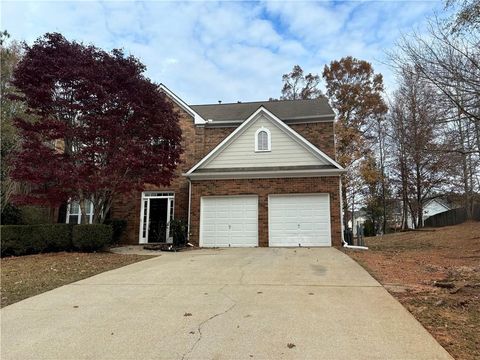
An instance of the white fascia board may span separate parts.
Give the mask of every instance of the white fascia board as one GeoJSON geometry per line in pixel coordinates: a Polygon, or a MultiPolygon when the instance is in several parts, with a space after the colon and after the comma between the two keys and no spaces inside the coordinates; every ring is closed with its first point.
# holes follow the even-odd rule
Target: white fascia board
{"type": "Polygon", "coordinates": [[[211,151],[184,175],[189,176],[199,167],[210,159],[235,137],[248,127],[251,122],[261,113],[265,114],[296,141],[301,144],[308,150],[318,157],[325,160],[335,167],[339,170],[343,170],[345,169],[323,152],[321,151],[296,132],[263,106],[260,106],[256,111],[235,130],[211,151]]]}
{"type": "MultiPolygon", "coordinates": [[[[320,115],[304,116],[284,118],[281,120],[288,124],[302,124],[306,123],[329,122],[335,122],[335,115],[326,114],[328,115],[320,115]]],[[[234,126],[238,125],[244,122],[244,120],[235,119],[231,120],[214,120],[206,125],[211,127],[234,126]]]]}
{"type": "Polygon", "coordinates": [[[435,198],[428,200],[424,205],[423,207],[424,209],[431,204],[435,203],[442,207],[443,208],[447,210],[450,210],[450,207],[449,207],[442,202],[437,199],[438,198],[435,198]]]}
{"type": "Polygon", "coordinates": [[[187,177],[192,180],[211,180],[234,179],[249,179],[272,178],[287,178],[310,177],[317,177],[338,176],[342,175],[345,171],[340,169],[320,169],[316,170],[293,170],[289,171],[285,170],[281,171],[276,170],[266,171],[258,170],[260,171],[236,172],[218,172],[204,173],[190,174],[186,173],[182,175],[187,177]]]}
{"type": "Polygon", "coordinates": [[[159,86],[161,90],[165,93],[179,106],[188,113],[194,118],[194,124],[197,125],[203,125],[206,123],[205,119],[196,112],[187,104],[179,97],[169,89],[163,84],[160,84],[159,86]]]}

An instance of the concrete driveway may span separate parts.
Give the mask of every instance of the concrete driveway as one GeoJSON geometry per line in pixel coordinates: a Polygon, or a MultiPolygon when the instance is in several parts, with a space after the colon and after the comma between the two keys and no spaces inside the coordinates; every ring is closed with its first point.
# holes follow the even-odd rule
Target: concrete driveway
{"type": "Polygon", "coordinates": [[[7,359],[403,359],[452,359],[448,354],[415,319],[366,272],[350,258],[334,248],[308,249],[251,248],[245,249],[199,250],[161,256],[92,277],[19,302],[1,310],[1,359],[7,359]]]}

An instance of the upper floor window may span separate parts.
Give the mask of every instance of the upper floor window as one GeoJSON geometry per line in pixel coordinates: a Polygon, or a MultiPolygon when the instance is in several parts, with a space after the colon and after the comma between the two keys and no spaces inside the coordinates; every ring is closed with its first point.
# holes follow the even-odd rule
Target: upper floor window
{"type": "Polygon", "coordinates": [[[257,129],[255,136],[255,151],[258,152],[271,151],[271,136],[270,131],[266,128],[261,128],[257,129]]]}

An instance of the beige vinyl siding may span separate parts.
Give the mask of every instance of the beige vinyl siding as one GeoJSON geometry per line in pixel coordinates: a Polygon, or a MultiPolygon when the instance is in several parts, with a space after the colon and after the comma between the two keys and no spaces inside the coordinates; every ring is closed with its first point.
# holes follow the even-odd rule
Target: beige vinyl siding
{"type": "Polygon", "coordinates": [[[283,166],[320,165],[327,165],[327,162],[318,158],[294,140],[282,130],[264,116],[261,116],[251,124],[251,125],[220,153],[201,167],[206,169],[217,168],[283,166]],[[255,152],[255,132],[262,127],[267,128],[271,134],[271,151],[267,152],[255,152]]]}

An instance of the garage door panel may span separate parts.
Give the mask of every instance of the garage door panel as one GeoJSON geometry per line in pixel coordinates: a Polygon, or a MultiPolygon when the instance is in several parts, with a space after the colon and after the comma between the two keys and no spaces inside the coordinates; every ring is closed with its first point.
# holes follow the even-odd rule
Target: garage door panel
{"type": "Polygon", "coordinates": [[[222,196],[220,197],[202,197],[201,202],[201,226],[200,245],[206,247],[233,247],[258,246],[258,197],[250,196],[222,196]]]}
{"type": "Polygon", "coordinates": [[[269,242],[270,246],[331,246],[329,194],[293,194],[291,195],[273,195],[269,196],[269,242]]]}

